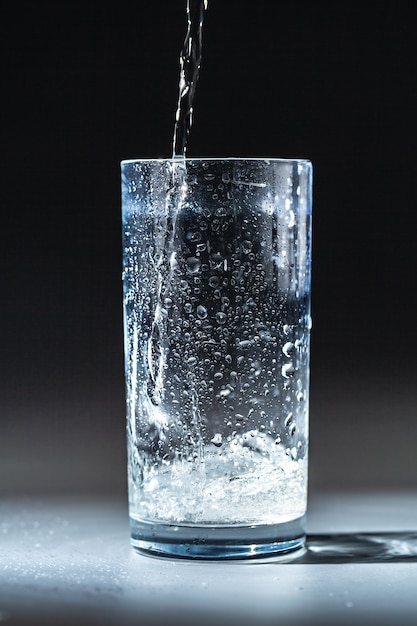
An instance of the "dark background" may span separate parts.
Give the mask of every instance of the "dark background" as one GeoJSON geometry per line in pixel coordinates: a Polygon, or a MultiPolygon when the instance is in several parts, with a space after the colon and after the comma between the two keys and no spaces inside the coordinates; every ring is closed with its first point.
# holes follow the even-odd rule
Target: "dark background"
{"type": "MultiPolygon", "coordinates": [[[[185,0],[138,1],[134,2],[3,2],[0,17],[2,47],[1,147],[1,218],[0,494],[55,492],[125,492],[125,455],[119,161],[125,158],[170,156],[178,87],[178,58],[185,34],[185,0]]],[[[417,461],[415,263],[416,239],[416,39],[413,3],[402,1],[362,2],[211,0],[205,22],[202,67],[195,102],[194,122],[188,156],[308,157],[314,164],[314,234],[310,489],[402,488],[416,485],[417,461]]]]}

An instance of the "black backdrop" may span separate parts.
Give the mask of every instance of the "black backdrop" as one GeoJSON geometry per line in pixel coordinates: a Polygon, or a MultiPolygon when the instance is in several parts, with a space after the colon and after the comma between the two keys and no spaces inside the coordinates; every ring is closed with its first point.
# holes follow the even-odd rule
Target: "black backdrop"
{"type": "MultiPolygon", "coordinates": [[[[178,86],[178,58],[185,33],[185,0],[138,1],[134,2],[5,2],[1,9],[2,70],[1,229],[1,381],[0,492],[125,490],[123,353],[122,349],[119,161],[124,158],[170,156],[178,86]]],[[[314,166],[314,237],[311,432],[311,488],[415,486],[417,471],[415,272],[416,152],[416,42],[413,4],[405,1],[357,2],[211,0],[205,22],[202,65],[189,148],[189,156],[269,156],[310,158],[314,166]]]]}

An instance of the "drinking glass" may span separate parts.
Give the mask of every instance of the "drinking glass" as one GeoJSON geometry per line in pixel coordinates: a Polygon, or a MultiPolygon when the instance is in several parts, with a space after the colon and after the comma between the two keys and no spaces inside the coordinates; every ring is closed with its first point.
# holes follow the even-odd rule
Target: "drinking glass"
{"type": "Polygon", "coordinates": [[[246,558],[282,554],[304,546],[307,490],[311,235],[312,166],[308,160],[232,158],[212,159],[173,159],[133,160],[122,161],[123,272],[129,503],[132,545],[139,551],[159,555],[206,559],[246,558]]]}

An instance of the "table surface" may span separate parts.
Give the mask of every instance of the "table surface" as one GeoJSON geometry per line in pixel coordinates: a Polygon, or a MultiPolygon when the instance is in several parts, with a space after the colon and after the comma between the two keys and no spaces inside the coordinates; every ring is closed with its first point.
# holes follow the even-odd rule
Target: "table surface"
{"type": "Polygon", "coordinates": [[[0,620],[7,624],[150,624],[255,624],[316,625],[359,624],[417,624],[417,492],[398,493],[324,494],[310,497],[308,520],[308,549],[301,557],[291,560],[208,562],[161,559],[139,555],[130,548],[126,501],[112,497],[5,499],[0,506],[0,620]]]}

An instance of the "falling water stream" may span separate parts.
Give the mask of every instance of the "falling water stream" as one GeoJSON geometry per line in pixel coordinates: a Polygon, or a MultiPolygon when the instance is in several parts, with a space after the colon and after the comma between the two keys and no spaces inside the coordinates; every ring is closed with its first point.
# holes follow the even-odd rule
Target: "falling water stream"
{"type": "Polygon", "coordinates": [[[186,158],[187,144],[190,131],[192,125],[193,109],[193,103],[196,87],[198,81],[202,55],[202,37],[203,23],[205,12],[208,6],[208,0],[187,0],[187,8],[186,6],[188,24],[187,31],[180,57],[180,67],[179,92],[173,141],[173,158],[186,158]]]}

